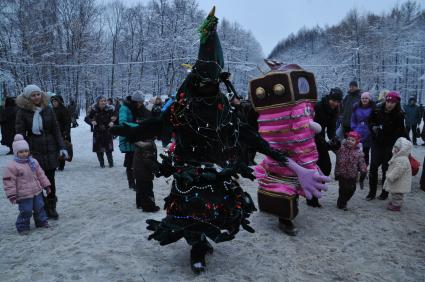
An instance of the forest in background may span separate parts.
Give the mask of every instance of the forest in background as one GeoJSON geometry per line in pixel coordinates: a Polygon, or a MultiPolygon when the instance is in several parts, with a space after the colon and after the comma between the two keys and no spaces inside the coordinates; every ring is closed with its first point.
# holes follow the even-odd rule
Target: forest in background
{"type": "Polygon", "coordinates": [[[278,43],[269,56],[270,58],[290,63],[296,63],[315,73],[321,95],[326,94],[332,86],[347,90],[350,80],[357,80],[361,89],[370,91],[375,95],[383,89],[399,90],[405,103],[411,97],[416,97],[421,104],[425,99],[425,11],[417,1],[409,1],[395,7],[388,13],[378,15],[371,13],[361,14],[356,10],[351,10],[339,24],[329,27],[304,28],[278,43]]]}
{"type": "MultiPolygon", "coordinates": [[[[199,45],[198,27],[206,16],[206,12],[200,10],[196,0],[152,0],[147,5],[139,4],[129,7],[118,1],[101,4],[94,0],[0,0],[5,5],[0,5],[0,83],[2,96],[17,96],[27,84],[33,83],[38,85],[44,90],[63,95],[66,101],[73,99],[77,101],[91,103],[96,96],[103,95],[110,97],[124,97],[139,89],[149,95],[172,95],[186,75],[186,69],[180,67],[182,63],[195,63],[199,45]]],[[[264,56],[260,45],[249,31],[244,30],[239,24],[220,19],[218,28],[224,52],[226,70],[232,72],[235,86],[246,96],[247,82],[253,76],[258,75],[256,64],[260,62],[264,56]]]]}

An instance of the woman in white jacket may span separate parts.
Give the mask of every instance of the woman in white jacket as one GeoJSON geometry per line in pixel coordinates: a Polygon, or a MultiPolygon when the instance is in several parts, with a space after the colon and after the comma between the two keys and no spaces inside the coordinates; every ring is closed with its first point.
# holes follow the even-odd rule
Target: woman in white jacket
{"type": "Polygon", "coordinates": [[[391,193],[391,199],[389,204],[387,208],[393,211],[400,211],[401,207],[403,203],[403,198],[404,194],[411,191],[412,176],[411,167],[409,160],[409,156],[411,152],[412,148],[412,143],[404,137],[399,137],[393,147],[392,151],[393,155],[389,163],[389,167],[387,173],[386,178],[383,189],[391,193]]]}

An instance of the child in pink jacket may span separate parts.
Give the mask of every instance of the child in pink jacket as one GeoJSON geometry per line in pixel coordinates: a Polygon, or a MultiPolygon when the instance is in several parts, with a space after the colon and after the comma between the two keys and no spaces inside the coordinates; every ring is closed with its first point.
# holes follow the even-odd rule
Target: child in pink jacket
{"type": "Polygon", "coordinates": [[[50,183],[44,172],[37,161],[30,156],[29,146],[21,134],[16,134],[12,146],[14,155],[14,159],[8,163],[4,173],[3,180],[4,189],[7,197],[12,204],[18,203],[20,212],[16,222],[16,227],[19,233],[23,235],[29,234],[30,226],[30,219],[34,211],[34,219],[36,227],[49,228],[46,213],[44,209],[44,205],[42,191],[44,188],[48,194],[50,191],[50,183]]]}
{"type": "Polygon", "coordinates": [[[347,210],[347,203],[355,193],[358,174],[358,172],[365,174],[367,171],[367,166],[364,159],[364,155],[361,149],[358,147],[361,137],[358,132],[352,131],[347,134],[346,140],[345,138],[340,149],[336,153],[336,158],[335,177],[339,183],[339,195],[337,203],[337,207],[343,210],[347,210]]]}

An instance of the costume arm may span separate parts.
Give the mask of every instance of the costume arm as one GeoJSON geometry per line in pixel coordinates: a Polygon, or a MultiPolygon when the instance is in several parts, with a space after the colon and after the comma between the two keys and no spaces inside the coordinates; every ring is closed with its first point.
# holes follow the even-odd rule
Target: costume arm
{"type": "Polygon", "coordinates": [[[113,126],[109,131],[114,135],[120,136],[127,137],[129,141],[133,143],[142,140],[148,140],[153,139],[161,135],[163,126],[163,121],[160,116],[159,118],[148,118],[142,121],[138,126],[134,127],[131,126],[127,123],[117,126],[113,126]]]}
{"type": "Polygon", "coordinates": [[[274,159],[277,161],[286,165],[287,161],[287,155],[280,151],[274,149],[270,147],[269,143],[265,140],[251,127],[247,123],[240,122],[239,132],[240,136],[240,141],[248,145],[252,148],[255,148],[257,151],[274,159]]]}

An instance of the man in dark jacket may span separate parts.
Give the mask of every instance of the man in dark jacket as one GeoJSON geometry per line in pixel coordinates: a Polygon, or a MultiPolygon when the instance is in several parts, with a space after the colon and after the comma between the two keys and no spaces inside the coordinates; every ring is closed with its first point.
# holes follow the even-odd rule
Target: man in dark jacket
{"type": "MultiPolygon", "coordinates": [[[[69,111],[64,105],[64,101],[61,95],[56,95],[51,98],[51,100],[54,112],[56,116],[56,119],[58,123],[60,131],[65,142],[65,143],[70,144],[71,142],[71,125],[72,121],[71,119],[71,115],[69,111]]],[[[63,171],[65,166],[65,159],[61,158],[59,160],[59,164],[58,169],[59,171],[63,171]]]]}
{"type": "MultiPolygon", "coordinates": [[[[369,176],[369,193],[366,199],[369,201],[374,199],[377,191],[378,175],[378,169],[381,164],[382,166],[383,176],[382,184],[385,180],[385,174],[388,168],[388,163],[392,156],[392,149],[396,141],[400,137],[408,138],[404,124],[404,116],[400,106],[400,97],[399,93],[395,91],[390,91],[386,97],[385,103],[379,104],[372,113],[369,119],[369,125],[372,136],[371,158],[369,176]]],[[[382,189],[382,193],[379,197],[380,200],[385,200],[388,196],[388,192],[382,189]]]]}
{"type": "Polygon", "coordinates": [[[6,97],[5,102],[5,106],[3,111],[0,116],[1,132],[2,137],[1,144],[9,147],[8,155],[13,154],[12,145],[14,139],[15,133],[15,125],[16,115],[17,109],[15,99],[14,97],[6,97]]]}
{"type": "Polygon", "coordinates": [[[341,120],[344,133],[345,134],[351,131],[351,117],[353,109],[354,104],[358,103],[360,102],[361,92],[356,81],[351,81],[349,85],[349,90],[347,94],[344,98],[342,103],[341,116],[341,120]]]}
{"type": "MultiPolygon", "coordinates": [[[[327,176],[329,176],[331,172],[332,166],[328,151],[337,143],[336,132],[336,124],[339,112],[339,108],[343,94],[340,88],[332,88],[329,94],[323,97],[315,106],[315,112],[314,121],[320,124],[322,131],[315,135],[315,141],[319,156],[317,164],[323,173],[327,176]],[[329,142],[326,141],[326,135],[327,135],[329,142]]],[[[311,200],[307,200],[307,204],[314,207],[321,207],[317,198],[313,197],[311,200]]]]}
{"type": "Polygon", "coordinates": [[[411,97],[408,104],[404,106],[405,118],[405,124],[408,136],[410,135],[410,131],[412,131],[412,140],[414,145],[417,145],[416,138],[418,137],[417,134],[417,128],[421,121],[421,112],[420,108],[416,105],[416,99],[415,97],[411,97]]]}

